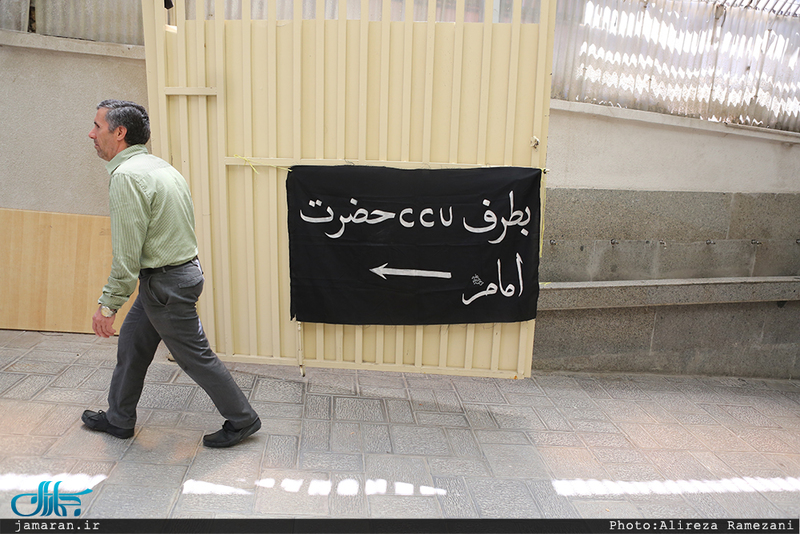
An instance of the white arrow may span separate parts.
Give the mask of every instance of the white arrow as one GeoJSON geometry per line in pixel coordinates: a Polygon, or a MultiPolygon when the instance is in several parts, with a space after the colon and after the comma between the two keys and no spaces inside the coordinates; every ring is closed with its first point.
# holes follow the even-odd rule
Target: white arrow
{"type": "Polygon", "coordinates": [[[369,270],[384,279],[386,279],[386,275],[423,277],[441,278],[450,279],[451,277],[451,272],[405,269],[387,268],[388,262],[378,267],[369,270]]]}

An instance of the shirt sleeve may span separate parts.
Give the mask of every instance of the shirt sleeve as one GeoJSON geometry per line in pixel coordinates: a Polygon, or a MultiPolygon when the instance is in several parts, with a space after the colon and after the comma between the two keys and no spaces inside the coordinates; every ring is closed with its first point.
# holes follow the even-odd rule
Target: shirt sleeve
{"type": "Polygon", "coordinates": [[[109,190],[113,258],[111,272],[98,302],[113,309],[119,309],[129,298],[135,289],[140,269],[140,260],[150,218],[150,198],[135,176],[114,173],[111,178],[109,190]]]}

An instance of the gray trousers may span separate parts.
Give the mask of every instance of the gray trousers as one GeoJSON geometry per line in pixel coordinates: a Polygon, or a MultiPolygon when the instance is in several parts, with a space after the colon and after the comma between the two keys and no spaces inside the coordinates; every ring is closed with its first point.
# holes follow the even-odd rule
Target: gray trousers
{"type": "Polygon", "coordinates": [[[112,376],[108,399],[107,419],[111,424],[123,428],[134,428],[136,421],[136,408],[142,393],[146,372],[162,339],[179,367],[206,391],[223,417],[237,429],[252,424],[258,416],[228,370],[211,349],[196,311],[196,303],[203,289],[204,280],[199,261],[195,259],[186,265],[164,272],[140,276],[138,296],[121,326],[118,343],[117,364],[112,376]]]}

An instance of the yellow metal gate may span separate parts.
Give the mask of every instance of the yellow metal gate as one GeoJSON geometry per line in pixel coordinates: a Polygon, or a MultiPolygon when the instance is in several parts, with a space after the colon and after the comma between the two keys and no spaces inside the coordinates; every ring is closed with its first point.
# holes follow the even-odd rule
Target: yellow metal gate
{"type": "Polygon", "coordinates": [[[152,151],[175,165],[190,182],[196,205],[198,238],[208,285],[199,309],[211,344],[223,359],[267,363],[507,377],[530,376],[534,323],[422,326],[356,326],[300,324],[290,319],[288,242],[285,179],[291,165],[377,165],[404,168],[431,168],[511,165],[545,167],[555,0],[427,0],[227,0],[178,0],[168,13],[160,0],[143,0],[150,115],[153,126],[152,151]]]}

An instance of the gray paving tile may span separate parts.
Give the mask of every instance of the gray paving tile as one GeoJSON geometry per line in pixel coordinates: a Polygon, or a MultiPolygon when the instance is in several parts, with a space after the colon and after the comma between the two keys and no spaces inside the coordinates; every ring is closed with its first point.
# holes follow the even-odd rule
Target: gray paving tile
{"type": "Polygon", "coordinates": [[[494,476],[504,478],[545,478],[549,476],[545,458],[545,453],[530,445],[483,444],[481,448],[494,476]]]}
{"type": "Polygon", "coordinates": [[[570,448],[543,448],[538,450],[542,461],[547,467],[548,472],[532,478],[544,478],[550,474],[556,479],[596,479],[601,480],[609,477],[603,465],[596,460],[589,450],[584,449],[570,448]]]}
{"type": "Polygon", "coordinates": [[[194,388],[194,394],[192,395],[186,410],[192,412],[196,412],[211,413],[216,412],[216,408],[212,400],[204,390],[198,387],[199,388],[194,388]]]}
{"type": "Polygon", "coordinates": [[[178,385],[145,383],[138,406],[140,408],[148,408],[168,410],[182,410],[187,408],[190,399],[196,388],[195,387],[178,385]]]}
{"type": "Polygon", "coordinates": [[[176,363],[166,363],[154,362],[149,367],[145,378],[145,382],[152,383],[169,383],[180,370],[176,363]]]}
{"type": "Polygon", "coordinates": [[[389,420],[394,423],[414,423],[414,416],[411,409],[411,405],[409,401],[401,400],[387,399],[385,402],[386,404],[389,420]]]}
{"type": "Polygon", "coordinates": [[[21,434],[27,434],[37,427],[53,409],[53,405],[44,403],[34,402],[25,402],[17,400],[3,401],[4,414],[0,419],[0,435],[21,434]]]}
{"type": "Polygon", "coordinates": [[[334,397],[333,410],[335,420],[344,420],[370,422],[385,422],[386,418],[384,414],[383,405],[383,401],[378,399],[366,399],[342,397],[334,397]]]}
{"type": "Polygon", "coordinates": [[[81,424],[81,416],[85,408],[79,406],[75,406],[62,404],[55,406],[42,418],[40,423],[31,432],[31,434],[42,436],[61,436],[71,429],[81,424]]]}
{"type": "Polygon", "coordinates": [[[370,516],[377,519],[404,518],[412,517],[419,518],[439,518],[443,516],[438,501],[435,496],[405,496],[383,495],[372,495],[367,497],[369,505],[370,516]]]}
{"type": "Polygon", "coordinates": [[[46,361],[30,359],[24,357],[9,365],[5,370],[5,372],[32,374],[43,374],[55,375],[60,373],[68,367],[68,363],[62,362],[46,361]]]}
{"type": "Polygon", "coordinates": [[[470,429],[452,428],[446,428],[445,430],[455,455],[459,457],[478,458],[483,455],[474,436],[470,429]]]}
{"type": "Polygon", "coordinates": [[[585,445],[577,434],[570,432],[548,432],[533,432],[529,434],[529,438],[533,444],[539,447],[582,447],[585,445]]]}
{"type": "Polygon", "coordinates": [[[515,444],[524,445],[531,444],[527,436],[524,432],[501,430],[477,430],[474,431],[477,441],[482,444],[515,444]]]}
{"type": "Polygon", "coordinates": [[[304,406],[300,404],[288,404],[251,401],[251,404],[262,419],[262,423],[267,419],[282,418],[295,419],[299,419],[303,416],[304,406]]]}
{"type": "Polygon", "coordinates": [[[564,418],[560,411],[554,407],[545,407],[543,406],[535,408],[535,412],[543,422],[546,429],[554,431],[570,431],[574,429],[566,418],[564,418]]]}
{"type": "Polygon", "coordinates": [[[362,447],[363,451],[369,453],[376,453],[380,454],[392,452],[392,447],[388,425],[384,425],[361,423],[362,447]]]}
{"type": "Polygon", "coordinates": [[[467,479],[467,484],[476,504],[480,518],[541,518],[542,514],[525,482],[516,480],[490,479],[467,479]]]}
{"type": "Polygon", "coordinates": [[[2,395],[3,398],[11,399],[28,400],[33,398],[45,387],[52,382],[54,376],[42,375],[29,375],[6,390],[2,395]]]}
{"type": "Polygon", "coordinates": [[[227,487],[253,491],[260,472],[263,453],[261,449],[255,449],[234,447],[226,449],[212,449],[201,446],[197,452],[193,461],[186,474],[186,479],[198,481],[227,487]]]}
{"type": "Polygon", "coordinates": [[[52,403],[66,403],[87,406],[93,406],[101,402],[104,402],[108,394],[104,391],[97,391],[81,389],[46,387],[34,397],[38,401],[52,403]]]}
{"type": "Polygon", "coordinates": [[[252,516],[255,505],[255,491],[247,492],[239,490],[243,493],[226,493],[236,491],[236,488],[230,488],[226,486],[216,486],[212,487],[192,483],[189,487],[199,493],[184,493],[179,497],[170,517],[191,517],[191,514],[198,514],[198,517],[208,517],[208,510],[223,511],[226,517],[239,515],[244,516],[252,516]]]}
{"type": "Polygon", "coordinates": [[[455,392],[448,390],[434,390],[434,394],[438,407],[441,412],[454,413],[463,413],[463,408],[459,399],[455,392]]]}
{"type": "Polygon", "coordinates": [[[88,377],[94,373],[96,369],[94,367],[75,365],[71,365],[64,370],[52,383],[51,385],[55,387],[76,388],[88,377]]]}
{"type": "Polygon", "coordinates": [[[638,463],[626,463],[624,464],[604,464],[604,468],[608,473],[611,480],[629,482],[649,482],[655,480],[662,480],[663,476],[657,468],[650,464],[638,463]]]}
{"type": "Polygon", "coordinates": [[[714,495],[714,499],[725,509],[727,513],[726,517],[739,518],[785,518],[785,512],[780,509],[762,495],[758,493],[743,493],[722,493],[714,495]]]}
{"type": "Polygon", "coordinates": [[[462,477],[437,477],[433,478],[435,487],[444,491],[446,493],[437,495],[442,512],[442,516],[446,518],[478,518],[478,514],[465,482],[462,477]]]}
{"type": "Polygon", "coordinates": [[[302,450],[330,451],[330,441],[331,423],[327,421],[304,420],[302,423],[302,429],[300,445],[302,450]]]}
{"type": "Polygon", "coordinates": [[[181,486],[187,473],[187,465],[172,465],[125,462],[117,462],[103,485],[113,485],[175,488],[181,486]]]}
{"type": "Polygon", "coordinates": [[[19,457],[9,457],[0,461],[0,473],[4,474],[9,473],[14,473],[20,475],[36,475],[49,474],[53,475],[65,473],[70,473],[78,461],[74,459],[64,458],[19,457]]]}
{"type": "Polygon", "coordinates": [[[689,426],[685,428],[710,450],[746,451],[749,452],[754,449],[730,430],[721,426],[689,426]]]}
{"type": "Polygon", "coordinates": [[[533,495],[538,508],[542,511],[542,518],[555,519],[579,518],[578,513],[570,503],[568,499],[558,494],[554,489],[550,480],[532,480],[527,482],[530,490],[533,495]]]}
{"type": "Polygon", "coordinates": [[[480,477],[491,476],[491,472],[486,462],[477,459],[444,457],[445,458],[430,458],[428,461],[431,472],[434,476],[465,476],[480,477]]]}
{"type": "Polygon", "coordinates": [[[334,518],[362,518],[368,516],[367,503],[367,499],[364,492],[365,480],[362,473],[331,473],[331,479],[332,489],[329,504],[330,516],[334,518]],[[355,487],[359,490],[354,491],[355,487]]]}
{"type": "Polygon", "coordinates": [[[722,405],[721,408],[735,419],[749,426],[778,428],[778,426],[767,417],[751,406],[740,406],[722,405]]]}
{"type": "Polygon", "coordinates": [[[398,454],[423,455],[451,455],[451,450],[443,429],[439,428],[401,425],[391,425],[389,429],[394,452],[398,454]]]}
{"type": "Polygon", "coordinates": [[[173,488],[167,488],[132,486],[123,486],[107,485],[102,488],[84,514],[95,519],[112,518],[168,518],[179,490],[173,488]]]}
{"type": "Polygon", "coordinates": [[[180,465],[187,465],[191,464],[196,454],[203,435],[202,431],[179,429],[151,428],[145,427],[140,429],[130,446],[123,456],[124,461],[159,464],[180,465]]]}
{"type": "Polygon", "coordinates": [[[365,475],[368,480],[385,480],[391,489],[397,481],[417,487],[424,486],[432,486],[433,482],[428,468],[424,459],[412,457],[388,455],[365,454],[365,475]]]}
{"type": "Polygon", "coordinates": [[[416,412],[426,411],[431,412],[438,412],[438,407],[433,390],[427,389],[409,389],[409,398],[410,396],[412,410],[416,412]]]}
{"type": "Polygon", "coordinates": [[[331,425],[331,437],[330,442],[332,451],[337,452],[361,452],[361,429],[359,423],[336,422],[331,425]]]}
{"type": "Polygon", "coordinates": [[[355,376],[340,376],[336,374],[324,373],[318,377],[314,375],[309,375],[308,388],[308,393],[351,396],[356,395],[356,380],[355,376]]]}
{"type": "Polygon", "coordinates": [[[21,373],[15,374],[4,372],[0,376],[0,394],[1,394],[20,382],[27,376],[21,373]]]}
{"type": "Polygon", "coordinates": [[[466,416],[472,428],[498,428],[497,424],[491,415],[487,406],[479,404],[465,404],[464,407],[466,416]]]}
{"type": "Polygon", "coordinates": [[[58,439],[52,438],[55,442],[48,451],[48,455],[72,458],[112,461],[120,460],[132,442],[132,439],[121,440],[104,433],[92,431],[82,425],[74,427],[58,439]]]}
{"type": "Polygon", "coordinates": [[[270,435],[268,439],[266,451],[263,464],[265,468],[282,468],[293,469],[297,467],[298,445],[298,438],[294,436],[270,435]]]}
{"type": "Polygon", "coordinates": [[[730,452],[726,451],[715,453],[719,458],[728,465],[741,476],[760,477],[770,478],[776,476],[782,476],[782,472],[777,465],[762,454],[758,452],[730,452]]]}
{"type": "Polygon", "coordinates": [[[468,403],[503,404],[507,402],[494,382],[472,380],[470,381],[459,381],[454,384],[457,392],[462,401],[468,403]]]}
{"type": "Polygon", "coordinates": [[[331,416],[332,396],[314,395],[308,394],[306,398],[304,405],[305,406],[304,417],[311,419],[319,419],[330,420],[331,416]]]}
{"type": "Polygon", "coordinates": [[[303,397],[305,386],[302,382],[280,380],[265,378],[258,378],[252,396],[252,400],[256,401],[289,403],[298,404],[303,402],[303,397]]]}
{"type": "Polygon", "coordinates": [[[300,454],[299,465],[301,469],[325,471],[359,471],[363,470],[363,459],[361,454],[336,453],[309,451],[305,451],[300,454]]]}
{"type": "Polygon", "coordinates": [[[8,348],[30,349],[40,343],[45,339],[45,335],[43,333],[30,331],[20,332],[18,335],[12,337],[5,342],[4,346],[8,348]]]}
{"type": "Polygon", "coordinates": [[[689,480],[693,479],[700,480],[707,480],[715,478],[714,473],[709,470],[696,456],[689,452],[685,451],[660,450],[656,451],[647,451],[646,454],[650,460],[666,478],[676,480],[689,480]]]}
{"type": "Polygon", "coordinates": [[[707,448],[700,440],[681,425],[673,425],[663,424],[661,425],[641,425],[659,444],[662,448],[673,449],[698,450],[703,450],[707,448]]]}
{"type": "Polygon", "coordinates": [[[329,494],[319,494],[319,488],[324,489],[325,485],[320,483],[332,482],[327,473],[304,471],[267,469],[262,471],[260,475],[260,483],[256,489],[255,512],[261,514],[297,517],[327,517],[330,511],[329,500],[329,494]]]}
{"type": "Polygon", "coordinates": [[[454,427],[468,427],[469,425],[466,419],[463,415],[444,413],[418,412],[417,411],[416,416],[417,423],[421,425],[431,426],[454,427]]]}
{"type": "Polygon", "coordinates": [[[632,444],[627,439],[623,434],[603,433],[599,433],[579,432],[578,434],[582,441],[590,448],[603,448],[603,447],[620,449],[621,448],[633,448],[632,444]]]}
{"type": "Polygon", "coordinates": [[[590,519],[632,519],[644,517],[635,505],[625,500],[596,500],[588,501],[575,499],[570,501],[581,518],[590,519]]]}
{"type": "Polygon", "coordinates": [[[546,396],[540,396],[505,392],[504,395],[510,405],[518,405],[536,407],[545,407],[552,408],[554,405],[552,401],[546,396]]]}
{"type": "Polygon", "coordinates": [[[592,448],[592,453],[601,463],[608,464],[632,464],[630,463],[640,464],[649,462],[648,458],[639,450],[631,448],[592,448]]]}
{"type": "Polygon", "coordinates": [[[359,396],[366,398],[372,397],[372,398],[395,399],[408,399],[408,394],[406,389],[392,388],[386,388],[381,386],[365,385],[359,385],[359,396]]]}
{"type": "Polygon", "coordinates": [[[546,430],[547,428],[532,408],[506,405],[490,405],[489,410],[494,420],[496,421],[499,428],[504,429],[535,430],[546,430]]]}

